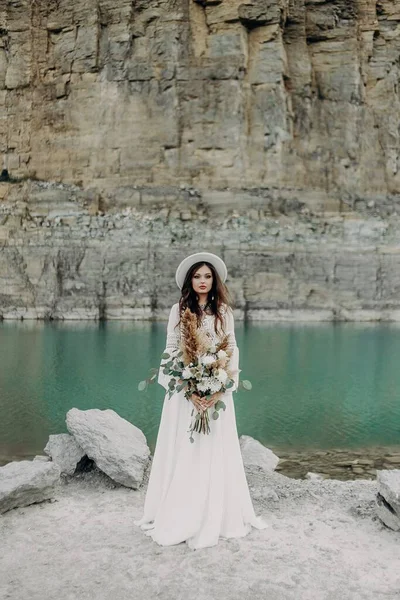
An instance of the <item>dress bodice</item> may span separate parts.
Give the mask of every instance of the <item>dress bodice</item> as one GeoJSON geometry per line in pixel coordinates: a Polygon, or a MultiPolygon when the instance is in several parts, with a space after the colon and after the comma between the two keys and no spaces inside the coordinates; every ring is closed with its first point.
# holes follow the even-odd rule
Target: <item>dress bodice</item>
{"type": "Polygon", "coordinates": [[[215,317],[214,315],[204,314],[201,321],[200,328],[201,329],[205,331],[208,336],[213,342],[217,342],[221,337],[221,335],[218,335],[215,331],[214,327],[215,317]]]}
{"type": "MultiPolygon", "coordinates": [[[[225,332],[228,336],[228,348],[231,352],[231,356],[229,364],[232,372],[235,385],[231,390],[233,392],[238,388],[239,380],[239,351],[236,343],[233,312],[230,308],[223,306],[221,311],[224,322],[224,328],[225,332]]],[[[179,302],[172,306],[170,313],[167,329],[166,350],[167,353],[173,353],[180,348],[181,332],[178,324],[180,319],[179,310],[179,302]]],[[[203,314],[200,325],[200,328],[204,329],[210,337],[214,345],[220,340],[221,332],[216,333],[214,327],[215,316],[212,314],[203,314]]],[[[167,391],[169,378],[160,367],[158,381],[167,391]]]]}
{"type": "MultiPolygon", "coordinates": [[[[204,313],[199,327],[207,333],[208,337],[215,343],[221,339],[222,335],[220,331],[217,333],[214,326],[215,319],[215,315],[204,313]]],[[[175,327],[173,328],[168,328],[166,348],[170,350],[176,349],[179,346],[181,337],[181,327],[175,327]]],[[[225,331],[229,336],[229,346],[236,347],[236,342],[233,328],[229,327],[230,322],[226,318],[227,311],[223,306],[221,312],[225,321],[225,331]]],[[[180,320],[178,315],[176,323],[180,320]]]]}

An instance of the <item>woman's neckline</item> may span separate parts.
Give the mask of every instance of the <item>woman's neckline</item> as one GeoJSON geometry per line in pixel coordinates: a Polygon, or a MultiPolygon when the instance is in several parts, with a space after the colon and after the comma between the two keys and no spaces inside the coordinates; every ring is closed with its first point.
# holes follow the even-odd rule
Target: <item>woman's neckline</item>
{"type": "MultiPolygon", "coordinates": [[[[202,311],[202,316],[215,316],[214,313],[211,313],[205,312],[202,308],[201,313],[202,311]]],[[[221,314],[224,315],[225,315],[226,311],[226,305],[222,304],[224,305],[221,305],[221,314]]],[[[177,304],[178,308],[179,306],[179,301],[177,304]]],[[[199,304],[198,306],[200,306],[199,304]]]]}

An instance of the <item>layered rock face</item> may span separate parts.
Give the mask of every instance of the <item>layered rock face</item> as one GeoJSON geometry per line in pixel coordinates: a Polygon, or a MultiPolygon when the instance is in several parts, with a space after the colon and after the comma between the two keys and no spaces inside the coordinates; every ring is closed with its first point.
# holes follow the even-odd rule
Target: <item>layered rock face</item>
{"type": "Polygon", "coordinates": [[[400,319],[400,249],[397,228],[400,196],[399,131],[400,0],[143,0],[44,0],[40,2],[13,0],[0,6],[0,150],[14,183],[0,183],[0,317],[80,318],[163,317],[178,293],[172,276],[179,261],[189,252],[203,248],[221,254],[227,260],[236,306],[250,318],[285,318],[311,316],[331,319],[400,319]]]}
{"type": "Polygon", "coordinates": [[[6,318],[131,319],[167,318],[171,305],[180,298],[174,277],[176,267],[185,256],[202,248],[222,255],[228,266],[228,283],[237,307],[237,317],[251,319],[400,320],[400,248],[399,243],[400,217],[383,219],[375,209],[358,213],[315,215],[304,209],[298,213],[283,214],[281,202],[253,197],[253,207],[240,208],[240,194],[235,208],[228,212],[225,205],[207,204],[183,189],[175,200],[147,207],[100,210],[98,197],[71,186],[25,182],[0,186],[0,191],[7,189],[8,200],[0,203],[0,315],[6,318]]]}
{"type": "Polygon", "coordinates": [[[127,185],[172,186],[179,182],[206,189],[273,187],[320,191],[329,200],[395,194],[400,191],[398,122],[400,117],[398,89],[400,42],[400,3],[396,0],[238,0],[48,0],[40,2],[14,0],[0,10],[0,112],[7,117],[1,121],[1,152],[6,154],[8,167],[13,174],[106,188],[127,185]]]}

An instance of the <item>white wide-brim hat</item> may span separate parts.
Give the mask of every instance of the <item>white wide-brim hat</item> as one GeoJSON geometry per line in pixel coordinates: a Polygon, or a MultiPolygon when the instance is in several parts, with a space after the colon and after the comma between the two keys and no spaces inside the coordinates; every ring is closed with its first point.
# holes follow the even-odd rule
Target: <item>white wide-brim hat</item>
{"type": "Polygon", "coordinates": [[[182,289],[185,278],[188,271],[196,262],[207,262],[213,265],[222,281],[225,282],[227,275],[227,268],[224,262],[221,258],[214,254],[206,252],[200,252],[188,256],[178,266],[175,277],[179,289],[182,289]]]}

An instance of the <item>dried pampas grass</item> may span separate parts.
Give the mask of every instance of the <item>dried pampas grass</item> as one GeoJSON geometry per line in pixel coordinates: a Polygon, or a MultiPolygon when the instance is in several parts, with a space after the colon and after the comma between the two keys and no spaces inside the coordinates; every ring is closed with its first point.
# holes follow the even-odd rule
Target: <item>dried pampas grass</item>
{"type": "Polygon", "coordinates": [[[197,318],[196,314],[192,313],[189,308],[186,308],[183,313],[181,319],[181,348],[183,353],[182,358],[185,365],[187,365],[195,361],[198,353],[197,326],[197,318]]]}
{"type": "MultiPolygon", "coordinates": [[[[192,313],[188,307],[183,312],[181,319],[181,342],[182,358],[185,365],[187,365],[194,362],[198,356],[205,354],[209,350],[212,340],[204,329],[198,327],[196,314],[192,313]]],[[[232,356],[232,352],[229,348],[229,334],[224,334],[222,338],[216,345],[216,352],[222,350],[226,352],[228,359],[232,356]]],[[[226,358],[221,358],[216,361],[216,366],[221,367],[225,367],[226,362],[226,358]]]]}
{"type": "Polygon", "coordinates": [[[204,354],[207,350],[210,345],[211,340],[207,332],[203,329],[199,328],[197,331],[198,353],[200,355],[204,354]]]}
{"type": "Polygon", "coordinates": [[[227,349],[229,345],[229,335],[227,334],[225,334],[220,342],[218,343],[217,348],[217,353],[219,350],[223,350],[228,353],[227,349]]]}

